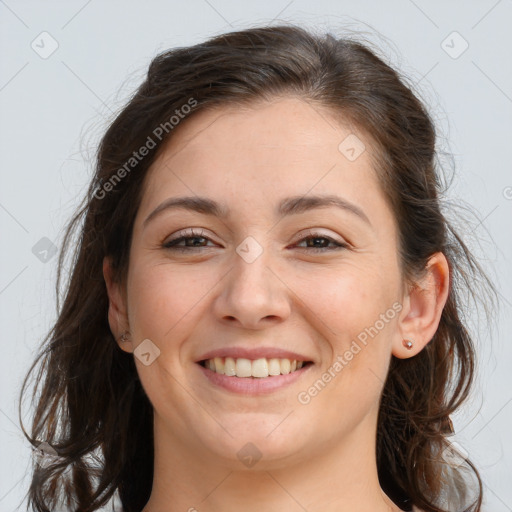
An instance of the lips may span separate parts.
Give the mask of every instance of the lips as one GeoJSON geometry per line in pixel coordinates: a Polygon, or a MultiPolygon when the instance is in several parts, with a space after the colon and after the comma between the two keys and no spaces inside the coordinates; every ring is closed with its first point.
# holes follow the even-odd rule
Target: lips
{"type": "Polygon", "coordinates": [[[237,359],[235,366],[231,365],[231,369],[230,374],[234,371],[234,375],[219,372],[226,371],[226,361],[232,358],[227,358],[221,358],[207,359],[208,362],[215,365],[214,369],[206,366],[200,362],[195,365],[199,371],[215,389],[222,389],[237,394],[252,396],[265,395],[280,391],[296,382],[310,372],[314,366],[313,363],[300,361],[302,364],[300,367],[296,360],[292,361],[298,365],[292,370],[292,364],[282,374],[282,366],[279,374],[271,374],[271,365],[267,366],[270,373],[266,374],[265,369],[260,368],[255,372],[252,364],[262,365],[262,359],[251,360],[245,359],[241,368],[236,367],[243,358],[237,359]],[[216,361],[220,359],[224,367],[217,371],[215,360],[216,361]],[[251,366],[251,373],[248,372],[249,362],[251,366]],[[243,374],[238,374],[240,370],[243,374]]]}
{"type": "Polygon", "coordinates": [[[195,361],[199,370],[215,388],[222,388],[228,391],[252,396],[276,392],[301,378],[305,373],[309,373],[314,364],[313,358],[309,356],[292,351],[274,347],[225,347],[206,352],[195,361]]]}
{"type": "Polygon", "coordinates": [[[250,348],[238,347],[231,347],[212,350],[199,357],[195,362],[200,363],[203,361],[216,358],[230,358],[237,359],[242,358],[252,360],[263,359],[261,358],[270,359],[274,358],[281,359],[288,359],[292,361],[314,362],[313,358],[295,352],[274,347],[254,347],[250,348]]]}

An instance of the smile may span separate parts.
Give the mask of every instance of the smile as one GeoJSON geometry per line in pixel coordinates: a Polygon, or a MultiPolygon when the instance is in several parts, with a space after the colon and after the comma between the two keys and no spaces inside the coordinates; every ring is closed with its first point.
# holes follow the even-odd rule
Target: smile
{"type": "Polygon", "coordinates": [[[300,369],[305,365],[309,364],[309,362],[293,360],[285,358],[262,358],[251,360],[246,358],[216,357],[215,358],[207,359],[200,362],[202,366],[218,374],[225,375],[230,377],[247,378],[263,378],[282,375],[286,375],[294,372],[300,369]]]}
{"type": "Polygon", "coordinates": [[[223,357],[215,357],[198,361],[196,366],[214,389],[221,389],[228,392],[248,396],[264,395],[277,392],[299,380],[315,366],[312,361],[296,360],[284,358],[260,358],[256,359],[223,357]]]}

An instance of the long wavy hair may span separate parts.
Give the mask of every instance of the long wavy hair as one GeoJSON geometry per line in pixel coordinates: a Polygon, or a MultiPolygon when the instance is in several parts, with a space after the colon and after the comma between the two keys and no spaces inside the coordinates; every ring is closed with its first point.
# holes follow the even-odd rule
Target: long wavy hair
{"type": "Polygon", "coordinates": [[[52,511],[59,507],[82,512],[94,512],[116,496],[125,512],[140,512],[150,496],[153,476],[153,409],[140,383],[132,355],[120,350],[107,321],[108,299],[102,271],[103,258],[110,256],[116,281],[122,282],[127,273],[132,230],[148,169],[179,125],[174,126],[170,118],[186,111],[189,120],[201,109],[225,105],[241,105],[291,95],[330,109],[334,114],[358,127],[378,151],[373,163],[399,229],[399,252],[403,277],[411,283],[423,271],[430,256],[439,251],[446,255],[450,269],[450,292],[434,338],[415,358],[392,360],[381,398],[376,446],[379,477],[382,488],[404,511],[416,506],[427,512],[481,511],[482,484],[477,471],[467,458],[460,465],[447,463],[443,455],[449,444],[446,434],[450,414],[466,400],[475,372],[475,349],[464,320],[462,298],[478,281],[493,287],[472,254],[441,211],[442,181],[435,147],[436,135],[433,121],[411,86],[368,45],[353,37],[341,38],[290,25],[246,29],[217,36],[194,46],[173,49],[157,55],[150,64],[146,78],[108,128],[99,144],[93,180],[79,209],[67,227],[57,267],[58,316],[24,382],[22,400],[32,382],[31,402],[34,406],[30,434],[23,430],[34,448],[51,445],[59,457],[47,457],[46,464],[35,463],[28,497],[29,507],[38,512],[52,511]],[[125,167],[135,151],[147,144],[150,136],[154,145],[147,155],[125,167]],[[66,258],[70,259],[70,274],[63,285],[66,258]],[[470,485],[466,473],[473,475],[470,485]]]}

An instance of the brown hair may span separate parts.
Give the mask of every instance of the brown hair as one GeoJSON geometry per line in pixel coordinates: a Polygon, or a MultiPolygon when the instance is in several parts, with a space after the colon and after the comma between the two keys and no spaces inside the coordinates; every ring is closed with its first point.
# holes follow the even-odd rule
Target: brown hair
{"type": "Polygon", "coordinates": [[[461,318],[461,292],[471,291],[472,280],[483,276],[485,284],[492,287],[466,246],[441,213],[439,194],[441,187],[435,159],[435,129],[428,112],[399,75],[364,44],[350,38],[316,35],[297,26],[275,26],[228,33],[194,46],[167,51],[154,58],[143,83],[108,128],[99,145],[95,177],[80,208],[67,228],[59,261],[57,292],[61,287],[66,255],[73,246],[71,269],[62,306],[57,301],[58,317],[23,385],[22,396],[34,371],[39,365],[32,397],[36,404],[29,441],[36,447],[44,440],[58,452],[59,457],[44,465],[35,465],[28,501],[36,512],[54,510],[58,505],[82,512],[97,510],[118,492],[124,512],[140,512],[150,496],[153,474],[152,407],[142,388],[132,356],[119,349],[107,322],[108,300],[101,267],[105,256],[111,256],[116,280],[122,281],[126,274],[133,226],[147,172],[159,151],[172,134],[171,117],[186,104],[195,106],[193,113],[212,106],[244,104],[290,94],[323,106],[359,128],[377,149],[376,170],[399,226],[400,256],[404,276],[411,284],[424,268],[429,257],[440,250],[447,257],[451,272],[450,293],[434,338],[416,357],[402,360],[393,357],[381,399],[376,446],[380,483],[389,496],[406,511],[412,504],[428,512],[448,510],[442,501],[455,481],[461,504],[469,488],[459,476],[467,468],[475,475],[477,492],[467,510],[480,511],[483,490],[477,471],[468,460],[459,468],[450,468],[451,478],[440,454],[448,444],[444,433],[449,414],[459,407],[468,394],[474,371],[474,346],[461,318]],[[129,168],[125,167],[133,152],[147,143],[149,135],[157,147],[129,168]],[[80,237],[75,247],[72,236],[78,231],[80,237]]]}

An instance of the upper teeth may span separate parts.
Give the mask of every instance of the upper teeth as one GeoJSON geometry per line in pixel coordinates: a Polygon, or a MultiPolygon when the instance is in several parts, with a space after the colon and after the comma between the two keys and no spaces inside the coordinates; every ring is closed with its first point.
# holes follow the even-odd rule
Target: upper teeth
{"type": "Polygon", "coordinates": [[[273,358],[269,359],[263,358],[252,360],[244,358],[234,358],[228,357],[224,358],[218,357],[204,361],[205,367],[220,374],[224,374],[228,376],[245,377],[261,377],[276,376],[282,374],[286,374],[302,368],[304,361],[273,358]]]}

